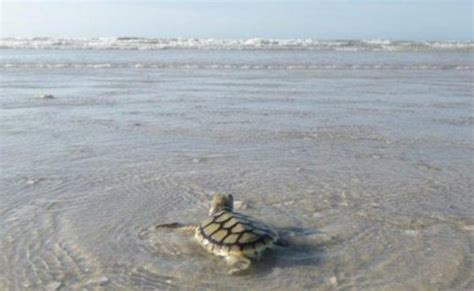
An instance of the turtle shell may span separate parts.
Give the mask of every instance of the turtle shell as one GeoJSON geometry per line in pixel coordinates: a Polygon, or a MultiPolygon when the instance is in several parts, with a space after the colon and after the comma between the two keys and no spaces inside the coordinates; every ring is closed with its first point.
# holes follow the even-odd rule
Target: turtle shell
{"type": "Polygon", "coordinates": [[[225,210],[208,217],[196,230],[196,237],[201,245],[209,251],[221,256],[225,256],[231,253],[241,253],[251,257],[256,256],[261,252],[272,245],[278,238],[276,232],[269,226],[248,216],[234,212],[225,210]]]}

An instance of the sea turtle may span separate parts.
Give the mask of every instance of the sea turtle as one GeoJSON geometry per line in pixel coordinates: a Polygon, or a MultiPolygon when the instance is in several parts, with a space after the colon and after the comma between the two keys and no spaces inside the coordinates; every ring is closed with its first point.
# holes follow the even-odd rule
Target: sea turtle
{"type": "Polygon", "coordinates": [[[194,231],[197,242],[208,251],[218,256],[225,257],[227,262],[231,267],[229,274],[239,273],[245,270],[250,266],[251,262],[250,258],[255,258],[259,259],[261,255],[266,249],[279,245],[279,235],[273,228],[264,223],[254,219],[249,216],[235,212],[233,206],[234,200],[232,195],[215,194],[212,200],[209,215],[200,225],[190,224],[172,223],[156,225],[156,228],[176,228],[190,231],[194,231]]]}

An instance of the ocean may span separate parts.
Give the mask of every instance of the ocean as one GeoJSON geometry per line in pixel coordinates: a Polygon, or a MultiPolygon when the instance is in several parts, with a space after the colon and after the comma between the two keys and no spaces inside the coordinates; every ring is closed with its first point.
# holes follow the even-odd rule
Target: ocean
{"type": "Polygon", "coordinates": [[[130,37],[85,39],[34,38],[26,39],[7,38],[0,40],[0,190],[0,290],[75,289],[138,290],[148,289],[311,290],[355,289],[370,290],[393,290],[474,289],[472,267],[474,142],[473,138],[474,48],[473,42],[419,42],[376,40],[345,41],[283,40],[152,39],[130,37]],[[209,254],[193,241],[192,234],[154,230],[154,224],[171,222],[196,223],[206,218],[210,198],[215,192],[230,193],[246,207],[238,211],[258,218],[275,227],[289,242],[289,247],[269,251],[245,274],[229,277],[224,259],[209,254]]]}

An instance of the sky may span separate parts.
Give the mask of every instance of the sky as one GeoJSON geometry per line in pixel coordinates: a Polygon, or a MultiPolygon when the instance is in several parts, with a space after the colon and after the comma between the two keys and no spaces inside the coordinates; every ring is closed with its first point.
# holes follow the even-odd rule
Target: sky
{"type": "Polygon", "coordinates": [[[177,0],[173,1],[107,0],[92,1],[66,0],[46,1],[0,0],[0,37],[29,37],[44,36],[73,38],[84,37],[111,37],[126,36],[149,37],[244,38],[293,38],[332,39],[380,39],[403,40],[454,40],[473,41],[473,24],[474,0],[316,0],[303,2],[286,0],[274,1],[267,0],[253,1],[248,0],[218,1],[177,0]]]}

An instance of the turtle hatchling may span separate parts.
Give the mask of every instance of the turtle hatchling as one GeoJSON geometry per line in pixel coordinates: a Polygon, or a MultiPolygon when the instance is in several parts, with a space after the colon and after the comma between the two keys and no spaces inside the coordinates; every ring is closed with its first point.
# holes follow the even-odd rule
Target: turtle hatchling
{"type": "Polygon", "coordinates": [[[175,223],[161,224],[156,226],[156,228],[173,228],[191,231],[194,231],[195,238],[200,245],[208,251],[218,256],[223,256],[231,267],[229,274],[234,274],[239,273],[247,269],[251,263],[251,258],[255,258],[259,259],[261,255],[266,249],[279,245],[279,237],[276,231],[272,227],[249,216],[240,213],[234,212],[233,205],[234,201],[232,195],[215,194],[212,200],[209,215],[200,225],[175,223]]]}

